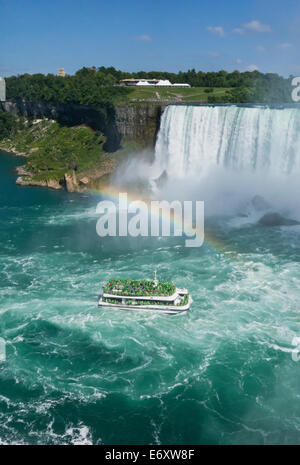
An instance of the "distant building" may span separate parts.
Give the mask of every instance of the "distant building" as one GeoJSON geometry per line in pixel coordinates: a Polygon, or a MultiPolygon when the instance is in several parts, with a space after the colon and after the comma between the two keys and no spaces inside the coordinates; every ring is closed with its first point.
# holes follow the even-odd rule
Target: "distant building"
{"type": "Polygon", "coordinates": [[[147,79],[140,79],[131,78],[127,79],[123,79],[120,83],[121,86],[144,86],[171,87],[183,87],[181,88],[187,87],[185,88],[192,87],[188,84],[182,83],[175,84],[172,84],[169,80],[147,79]]]}
{"type": "Polygon", "coordinates": [[[175,87],[188,88],[192,87],[189,85],[191,84],[183,83],[175,83],[171,86],[175,87]]]}
{"type": "Polygon", "coordinates": [[[156,85],[156,86],[161,87],[171,87],[172,85],[170,81],[168,80],[159,80],[159,81],[156,85]]]}
{"type": "Polygon", "coordinates": [[[133,86],[140,85],[138,86],[144,85],[148,86],[149,85],[155,85],[160,81],[157,79],[138,79],[130,78],[128,79],[124,79],[121,81],[121,85],[129,86],[133,86]]]}
{"type": "Polygon", "coordinates": [[[66,76],[66,74],[64,70],[64,68],[59,68],[57,75],[57,76],[64,77],[66,76]]]}
{"type": "Polygon", "coordinates": [[[137,86],[152,86],[156,85],[147,81],[140,81],[135,84],[137,86]]]}
{"type": "Polygon", "coordinates": [[[0,78],[0,101],[6,101],[6,86],[5,79],[1,77],[0,78]]]}

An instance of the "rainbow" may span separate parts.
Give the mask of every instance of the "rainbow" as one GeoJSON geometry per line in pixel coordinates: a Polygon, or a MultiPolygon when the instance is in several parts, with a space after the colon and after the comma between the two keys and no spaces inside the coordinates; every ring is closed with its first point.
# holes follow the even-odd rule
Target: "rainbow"
{"type": "MultiPolygon", "coordinates": [[[[204,238],[204,242],[206,246],[213,250],[217,253],[222,254],[229,260],[233,260],[237,262],[241,261],[240,254],[232,249],[228,251],[228,243],[215,236],[212,232],[205,231],[204,238]]],[[[119,194],[123,192],[111,186],[99,189],[91,189],[90,192],[94,194],[100,195],[106,199],[110,200],[115,203],[119,203],[119,194]]],[[[150,209],[151,204],[151,200],[148,198],[133,193],[127,192],[126,191],[128,202],[132,202],[134,201],[141,200],[146,203],[150,209]]],[[[175,225],[181,226],[182,222],[182,216],[178,217],[177,215],[172,212],[171,215],[171,222],[175,225]]],[[[164,219],[164,213],[162,209],[160,209],[158,215],[162,219],[164,219]]],[[[195,229],[193,229],[192,233],[195,233],[195,229]]]]}

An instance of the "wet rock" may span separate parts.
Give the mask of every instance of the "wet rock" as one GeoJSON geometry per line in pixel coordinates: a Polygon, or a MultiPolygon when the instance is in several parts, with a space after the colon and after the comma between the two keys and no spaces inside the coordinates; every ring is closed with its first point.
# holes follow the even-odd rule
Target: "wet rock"
{"type": "Polygon", "coordinates": [[[164,170],[160,176],[154,180],[155,184],[156,184],[157,188],[162,188],[166,182],[168,178],[166,170],[164,170]]]}
{"type": "Polygon", "coordinates": [[[16,181],[16,184],[22,186],[32,186],[47,187],[47,182],[45,181],[37,181],[33,180],[29,177],[27,177],[19,176],[16,181]]]}
{"type": "Polygon", "coordinates": [[[19,176],[16,181],[16,184],[22,186],[31,186],[46,187],[54,189],[61,189],[62,187],[58,181],[54,180],[48,180],[40,181],[34,180],[29,176],[19,176]]]}
{"type": "Polygon", "coordinates": [[[285,218],[279,214],[275,212],[271,213],[267,213],[257,222],[261,225],[266,226],[287,226],[300,225],[300,222],[296,220],[285,218]]]}
{"type": "Polygon", "coordinates": [[[51,180],[51,179],[47,181],[47,187],[54,189],[56,189],[57,190],[62,188],[61,184],[57,181],[55,180],[51,180]]]}
{"type": "Polygon", "coordinates": [[[86,185],[90,182],[89,178],[85,176],[86,177],[81,177],[83,178],[79,179],[79,182],[85,185],[86,185]]]}

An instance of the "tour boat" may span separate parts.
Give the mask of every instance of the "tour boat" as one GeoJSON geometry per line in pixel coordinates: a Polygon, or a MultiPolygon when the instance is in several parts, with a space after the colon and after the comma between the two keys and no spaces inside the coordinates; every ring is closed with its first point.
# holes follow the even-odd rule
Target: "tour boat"
{"type": "Polygon", "coordinates": [[[157,311],[161,313],[172,314],[182,313],[188,310],[192,302],[192,299],[187,290],[178,288],[171,282],[162,282],[157,280],[155,271],[153,281],[147,280],[137,280],[111,279],[103,288],[103,293],[99,300],[99,307],[106,307],[114,309],[131,310],[157,311]]]}

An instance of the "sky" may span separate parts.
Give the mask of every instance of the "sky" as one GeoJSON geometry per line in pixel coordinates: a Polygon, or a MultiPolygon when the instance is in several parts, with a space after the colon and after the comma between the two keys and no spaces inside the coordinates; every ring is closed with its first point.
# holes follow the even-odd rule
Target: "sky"
{"type": "Polygon", "coordinates": [[[194,68],[206,72],[224,69],[229,72],[237,69],[241,71],[258,69],[262,72],[276,72],[285,76],[300,75],[300,0],[99,0],[0,0],[1,43],[0,48],[0,77],[26,73],[57,73],[58,68],[63,67],[69,75],[84,66],[113,66],[124,71],[157,70],[173,72],[184,71],[194,68]]]}

